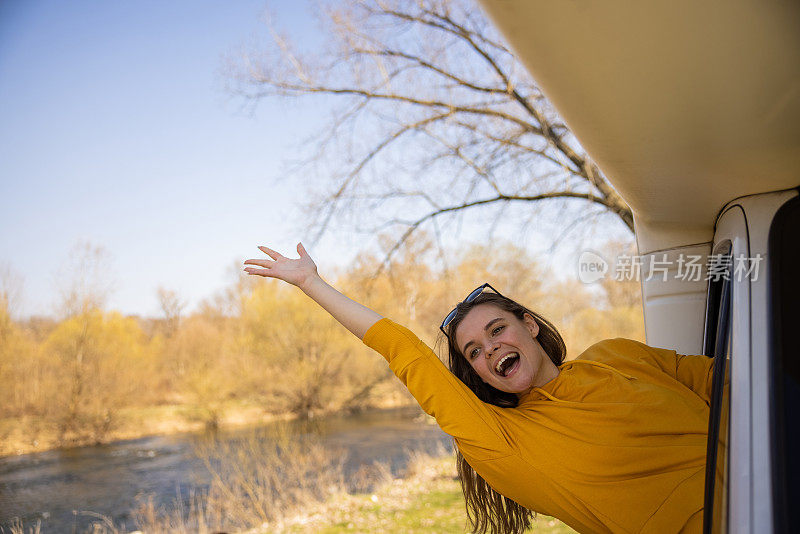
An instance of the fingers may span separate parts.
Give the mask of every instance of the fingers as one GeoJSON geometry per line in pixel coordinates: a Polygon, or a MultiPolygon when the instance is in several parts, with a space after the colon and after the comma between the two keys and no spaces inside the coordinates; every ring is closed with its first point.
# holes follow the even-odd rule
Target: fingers
{"type": "Polygon", "coordinates": [[[283,256],[279,253],[265,246],[258,246],[258,247],[261,251],[265,253],[271,258],[274,260],[278,260],[279,258],[283,258],[283,256]]]}
{"type": "Polygon", "coordinates": [[[244,262],[245,265],[255,265],[266,268],[270,268],[274,262],[270,260],[260,259],[249,259],[244,262]]]}
{"type": "Polygon", "coordinates": [[[256,275],[260,276],[267,277],[271,276],[269,269],[260,269],[248,267],[244,269],[244,271],[251,275],[256,275]]]}
{"type": "Polygon", "coordinates": [[[302,243],[298,243],[297,246],[297,251],[299,255],[301,258],[309,256],[302,243]]]}

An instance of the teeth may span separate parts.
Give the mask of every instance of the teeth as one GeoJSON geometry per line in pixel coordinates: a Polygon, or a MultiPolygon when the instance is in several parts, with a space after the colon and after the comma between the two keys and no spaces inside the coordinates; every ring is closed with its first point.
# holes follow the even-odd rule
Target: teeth
{"type": "Polygon", "coordinates": [[[518,356],[519,355],[515,352],[508,354],[499,360],[496,365],[495,370],[498,374],[500,374],[501,364],[502,366],[503,362],[512,357],[518,356]]]}

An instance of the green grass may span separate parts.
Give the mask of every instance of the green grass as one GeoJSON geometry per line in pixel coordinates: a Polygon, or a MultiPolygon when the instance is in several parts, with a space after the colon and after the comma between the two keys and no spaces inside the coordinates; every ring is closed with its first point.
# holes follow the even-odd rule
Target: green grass
{"type": "MultiPolygon", "coordinates": [[[[467,532],[464,502],[458,481],[455,477],[452,457],[439,458],[423,458],[417,461],[413,474],[407,478],[390,481],[372,494],[348,495],[338,496],[327,503],[319,510],[302,518],[297,518],[279,531],[292,533],[309,532],[318,532],[326,534],[392,532],[415,534],[445,533],[462,534],[467,532]]],[[[546,516],[539,516],[531,532],[550,534],[567,534],[575,532],[559,521],[546,516]]]]}

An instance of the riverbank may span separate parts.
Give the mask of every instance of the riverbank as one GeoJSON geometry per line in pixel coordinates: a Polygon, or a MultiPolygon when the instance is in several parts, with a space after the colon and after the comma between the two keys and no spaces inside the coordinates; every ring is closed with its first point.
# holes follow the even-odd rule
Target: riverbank
{"type": "MultiPolygon", "coordinates": [[[[100,441],[89,438],[71,440],[66,443],[59,440],[58,432],[44,417],[30,417],[0,419],[0,458],[71,447],[113,443],[119,441],[189,432],[199,432],[210,427],[206,416],[196,407],[185,403],[122,409],[119,413],[116,423],[100,441]]],[[[277,414],[268,411],[263,404],[257,404],[232,401],[220,406],[217,427],[221,430],[225,430],[297,419],[297,415],[289,413],[277,414]]],[[[377,410],[414,407],[413,399],[395,394],[386,394],[381,403],[369,405],[366,410],[377,410]]],[[[315,417],[334,415],[336,411],[317,413],[315,417]]]]}
{"type": "MultiPolygon", "coordinates": [[[[359,532],[447,533],[460,534],[467,532],[464,500],[456,474],[454,457],[450,454],[443,456],[416,455],[410,463],[403,478],[386,480],[370,493],[337,495],[310,511],[291,517],[280,523],[249,530],[245,534],[265,534],[270,533],[293,534],[311,532],[327,534],[335,534],[359,532]]],[[[576,532],[553,517],[539,515],[531,531],[547,534],[566,534],[576,532]]]]}
{"type": "MultiPolygon", "coordinates": [[[[238,532],[242,534],[295,534],[312,532],[326,534],[389,532],[399,532],[411,534],[436,533],[462,534],[468,532],[463,498],[457,478],[454,456],[442,452],[434,456],[416,453],[408,465],[402,477],[393,478],[387,469],[383,471],[382,480],[373,480],[374,486],[370,492],[351,494],[341,490],[320,503],[303,506],[303,512],[291,514],[276,521],[238,532]]],[[[97,534],[154,534],[166,531],[195,532],[206,534],[215,531],[204,524],[191,522],[192,513],[202,512],[202,502],[199,507],[185,510],[169,519],[157,515],[157,509],[141,515],[138,530],[128,530],[120,527],[107,517],[95,514],[96,520],[88,531],[97,534]]],[[[538,515],[530,532],[545,534],[572,534],[576,532],[553,517],[538,515]]],[[[9,528],[9,533],[46,532],[46,528],[39,530],[36,524],[24,524],[18,522],[9,528]]]]}
{"type": "Polygon", "coordinates": [[[296,514],[297,510],[306,510],[336,494],[372,491],[371,484],[387,472],[397,477],[403,474],[412,451],[448,450],[451,440],[416,409],[373,410],[361,414],[333,416],[306,421],[291,421],[215,432],[185,433],[114,442],[108,445],[79,447],[0,459],[0,528],[8,532],[16,517],[29,527],[41,522],[42,532],[89,532],[101,517],[113,523],[119,532],[128,532],[147,525],[140,517],[171,523],[163,528],[150,528],[147,532],[197,532],[240,531],[296,514]],[[193,522],[182,531],[177,525],[193,522]]]}
{"type": "MultiPolygon", "coordinates": [[[[60,448],[102,444],[125,440],[176,433],[201,431],[208,426],[192,406],[182,405],[163,405],[121,410],[118,424],[109,430],[101,441],[89,438],[72,440],[67,443],[60,442],[56,429],[50,427],[47,421],[41,418],[33,417],[0,420],[0,457],[42,452],[60,448]]],[[[225,409],[224,416],[220,418],[219,426],[227,428],[265,423],[293,418],[290,414],[278,415],[265,412],[262,407],[232,404],[225,409]]]]}

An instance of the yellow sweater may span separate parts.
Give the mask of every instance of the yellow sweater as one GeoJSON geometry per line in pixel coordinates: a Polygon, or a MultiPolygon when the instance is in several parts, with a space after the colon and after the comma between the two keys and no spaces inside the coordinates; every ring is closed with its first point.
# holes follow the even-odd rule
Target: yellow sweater
{"type": "Polygon", "coordinates": [[[516,408],[500,408],[481,402],[411,331],[384,318],[371,327],[362,341],[386,357],[393,371],[429,415],[451,436],[470,465],[497,491],[532,510],[559,518],[579,532],[649,533],[700,532],[702,525],[703,493],[712,360],[703,356],[681,356],[672,351],[652,348],[632,340],[619,339],[603,341],[589,348],[578,359],[561,364],[558,377],[527,395],[516,408]]]}

